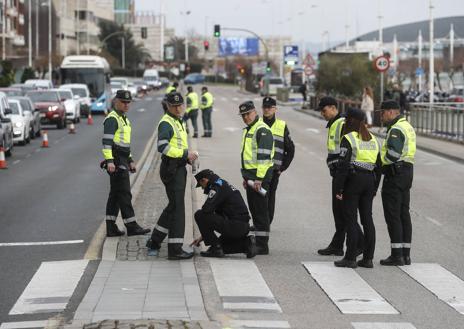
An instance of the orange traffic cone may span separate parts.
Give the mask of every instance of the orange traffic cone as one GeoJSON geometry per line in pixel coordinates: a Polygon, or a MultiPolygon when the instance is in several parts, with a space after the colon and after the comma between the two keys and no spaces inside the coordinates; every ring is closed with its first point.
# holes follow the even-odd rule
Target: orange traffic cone
{"type": "Polygon", "coordinates": [[[93,119],[91,114],[89,111],[87,123],[89,125],[93,125],[93,119]]]}
{"type": "Polygon", "coordinates": [[[69,127],[69,134],[75,134],[76,132],[75,126],[73,122],[72,121],[69,127]]]}
{"type": "Polygon", "coordinates": [[[42,148],[46,148],[49,147],[48,139],[48,135],[47,131],[43,131],[42,137],[43,136],[42,144],[42,148]]]}
{"type": "Polygon", "coordinates": [[[5,159],[5,157],[4,150],[2,146],[0,146],[0,169],[6,169],[8,168],[7,163],[5,159]]]}

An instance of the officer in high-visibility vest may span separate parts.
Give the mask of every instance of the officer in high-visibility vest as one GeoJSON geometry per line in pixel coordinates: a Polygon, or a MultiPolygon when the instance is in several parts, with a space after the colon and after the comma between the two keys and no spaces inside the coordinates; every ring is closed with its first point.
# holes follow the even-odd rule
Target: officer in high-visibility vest
{"type": "Polygon", "coordinates": [[[214,101],[214,99],[212,95],[208,90],[207,86],[203,86],[201,90],[202,90],[201,101],[200,107],[202,114],[202,121],[203,125],[204,133],[201,137],[212,137],[212,119],[211,119],[214,101]]]}
{"type": "Polygon", "coordinates": [[[244,180],[243,185],[246,190],[248,204],[252,217],[255,229],[256,242],[258,255],[265,255],[269,253],[268,245],[270,229],[270,225],[268,207],[268,194],[263,192],[268,191],[273,171],[274,142],[271,130],[258,115],[254,105],[252,101],[243,102],[239,107],[239,113],[247,127],[243,129],[241,159],[241,172],[244,180]]]}
{"type": "Polygon", "coordinates": [[[184,111],[184,100],[181,94],[177,92],[173,92],[167,95],[167,101],[168,111],[161,119],[158,126],[158,137],[157,148],[161,155],[160,176],[165,187],[169,203],[160,216],[158,221],[154,228],[150,239],[147,243],[147,246],[151,251],[152,256],[159,250],[164,239],[168,234],[168,259],[173,260],[187,259],[193,257],[193,253],[185,252],[182,248],[184,240],[185,224],[185,206],[184,202],[186,183],[186,177],[187,173],[186,168],[187,163],[191,164],[198,156],[196,152],[189,150],[187,136],[182,120],[182,116],[184,111]]]}
{"type": "MultiPolygon", "coordinates": [[[[199,106],[199,98],[197,93],[193,91],[193,90],[192,86],[188,86],[187,89],[188,92],[186,96],[186,111],[184,117],[185,124],[188,125],[188,120],[190,119],[192,123],[193,129],[194,129],[193,138],[197,138],[198,136],[198,126],[197,121],[199,106]]],[[[188,132],[188,127],[187,130],[188,132]]]]}
{"type": "Polygon", "coordinates": [[[334,179],[335,190],[337,199],[342,203],[343,216],[347,232],[347,246],[344,258],[334,262],[335,266],[354,268],[358,266],[372,269],[376,237],[374,224],[372,216],[372,203],[380,182],[381,174],[380,145],[376,138],[368,131],[365,120],[365,114],[361,109],[350,108],[347,112],[343,135],[340,145],[340,157],[337,170],[334,179]],[[359,238],[364,240],[363,258],[356,263],[358,243],[359,238]],[[359,234],[357,217],[358,211],[365,235],[359,234]]]}
{"type": "Polygon", "coordinates": [[[288,168],[294,157],[295,147],[290,135],[288,127],[285,121],[276,118],[277,105],[276,100],[270,97],[265,97],[262,102],[263,120],[271,129],[274,140],[274,163],[273,174],[268,193],[269,195],[268,208],[269,212],[270,224],[272,223],[274,216],[276,191],[278,186],[280,175],[288,168]]]}
{"type": "Polygon", "coordinates": [[[174,82],[174,83],[166,88],[165,93],[165,94],[169,94],[169,93],[177,91],[178,86],[178,82],[174,82]]]}
{"type": "Polygon", "coordinates": [[[129,172],[136,172],[136,167],[130,151],[131,137],[131,125],[129,120],[126,116],[132,99],[130,92],[123,90],[118,90],[115,97],[114,108],[104,120],[104,132],[102,140],[103,147],[102,152],[105,160],[102,165],[107,171],[110,176],[110,191],[106,208],[106,231],[108,237],[120,236],[125,233],[119,230],[116,221],[119,211],[121,211],[121,216],[126,227],[128,236],[145,234],[151,231],[148,229],[144,229],[138,225],[135,219],[135,215],[131,200],[132,198],[130,183],[129,172]]]}
{"type": "MultiPolygon", "coordinates": [[[[334,181],[333,177],[335,176],[339,159],[340,145],[345,118],[338,113],[337,102],[335,98],[328,96],[322,98],[319,103],[318,109],[326,121],[328,121],[326,128],[328,128],[327,147],[328,153],[326,162],[332,178],[332,210],[334,218],[336,232],[327,248],[317,250],[320,255],[335,255],[340,256],[344,255],[343,248],[346,233],[342,210],[342,204],[336,197],[336,191],[334,187],[334,181]]],[[[360,245],[358,249],[363,250],[362,241],[359,240],[360,245]]],[[[358,224],[358,233],[363,234],[358,224]]]]}
{"type": "Polygon", "coordinates": [[[412,186],[413,178],[413,167],[416,149],[416,136],[414,128],[411,125],[400,113],[400,106],[396,101],[388,100],[381,103],[381,121],[387,125],[387,135],[381,149],[382,170],[384,177],[382,188],[382,199],[384,214],[388,229],[391,245],[391,255],[385,259],[379,261],[381,265],[393,266],[410,265],[411,263],[410,253],[412,236],[412,225],[409,211],[410,205],[410,190],[412,186]]]}

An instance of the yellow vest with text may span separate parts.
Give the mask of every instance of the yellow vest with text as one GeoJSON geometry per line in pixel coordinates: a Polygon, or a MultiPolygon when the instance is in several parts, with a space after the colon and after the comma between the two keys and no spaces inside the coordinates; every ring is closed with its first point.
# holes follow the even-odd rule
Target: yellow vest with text
{"type": "Polygon", "coordinates": [[[204,105],[202,100],[200,107],[203,111],[203,109],[211,108],[213,105],[214,100],[212,94],[209,92],[205,92],[207,93],[202,94],[202,98],[206,98],[206,102],[204,105]]]}
{"type": "Polygon", "coordinates": [[[393,125],[391,127],[384,142],[382,147],[381,154],[382,165],[388,165],[394,163],[386,157],[387,149],[387,142],[393,129],[397,129],[402,132],[405,139],[402,152],[398,161],[402,161],[414,164],[414,159],[416,151],[416,134],[414,129],[411,125],[405,118],[401,118],[393,125]]]}
{"type": "MultiPolygon", "coordinates": [[[[115,133],[113,138],[113,142],[116,146],[121,148],[130,150],[131,134],[131,125],[129,120],[126,116],[126,121],[114,110],[112,110],[105,119],[105,121],[110,118],[115,118],[118,124],[118,128],[115,133]]],[[[112,149],[103,149],[102,152],[105,160],[109,160],[114,158],[112,149]]]]}
{"type": "Polygon", "coordinates": [[[187,95],[187,99],[190,99],[190,105],[187,105],[186,108],[186,113],[188,113],[192,110],[200,108],[199,107],[199,98],[197,93],[193,92],[192,92],[188,94],[187,95]]]}
{"type": "Polygon", "coordinates": [[[286,122],[282,120],[276,118],[271,128],[274,140],[274,163],[276,168],[279,169],[282,164],[282,162],[284,154],[284,136],[286,124],[286,122]]]}
{"type": "Polygon", "coordinates": [[[359,136],[358,132],[350,132],[342,137],[347,139],[351,146],[352,150],[351,158],[350,162],[354,167],[372,171],[375,169],[377,158],[380,151],[380,146],[378,141],[371,133],[371,140],[367,141],[363,141],[359,136]]]}
{"type": "Polygon", "coordinates": [[[158,125],[162,122],[166,122],[172,126],[174,134],[169,141],[164,141],[158,140],[158,146],[164,143],[169,145],[163,150],[163,154],[169,157],[174,158],[182,158],[186,149],[188,149],[188,143],[187,134],[182,123],[178,120],[175,119],[168,114],[165,114],[160,121],[158,125]]]}
{"type": "Polygon", "coordinates": [[[344,117],[340,117],[332,123],[328,130],[327,146],[328,154],[339,154],[340,152],[340,144],[342,136],[341,135],[344,123],[345,123],[345,119],[344,117]]]}

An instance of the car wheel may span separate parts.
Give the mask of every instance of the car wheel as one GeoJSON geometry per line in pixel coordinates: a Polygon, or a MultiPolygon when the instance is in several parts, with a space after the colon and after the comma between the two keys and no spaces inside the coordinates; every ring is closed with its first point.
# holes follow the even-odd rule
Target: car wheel
{"type": "Polygon", "coordinates": [[[57,129],[64,129],[65,125],[64,127],[65,123],[65,120],[61,120],[61,121],[57,123],[57,129]]]}
{"type": "Polygon", "coordinates": [[[35,134],[36,137],[40,137],[41,135],[41,127],[39,127],[39,128],[35,134]]]}
{"type": "Polygon", "coordinates": [[[32,128],[31,126],[30,134],[31,135],[29,135],[31,139],[35,139],[36,137],[36,133],[33,126],[32,128]]]}
{"type": "MultiPolygon", "coordinates": [[[[25,142],[26,144],[30,143],[31,138],[30,137],[30,133],[26,139],[25,137],[25,142]]],[[[26,130],[25,133],[26,135],[26,130]]]]}

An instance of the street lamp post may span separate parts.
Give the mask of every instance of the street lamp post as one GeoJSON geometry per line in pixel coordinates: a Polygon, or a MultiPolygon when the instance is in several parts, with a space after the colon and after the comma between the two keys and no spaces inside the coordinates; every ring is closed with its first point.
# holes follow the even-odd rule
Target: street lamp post
{"type": "Polygon", "coordinates": [[[28,66],[31,67],[32,67],[32,31],[31,27],[32,23],[31,21],[32,15],[31,16],[32,7],[31,9],[32,3],[31,5],[31,0],[28,0],[28,66]]]}
{"type": "Polygon", "coordinates": [[[6,58],[6,16],[7,2],[4,2],[3,5],[4,9],[3,7],[2,27],[2,60],[5,60],[6,58]]]}
{"type": "Polygon", "coordinates": [[[185,48],[185,61],[188,62],[189,60],[188,42],[188,35],[186,25],[188,24],[186,23],[188,15],[190,15],[191,11],[189,10],[185,11],[187,12],[180,12],[182,16],[183,15],[185,14],[184,26],[185,40],[184,44],[185,48]]]}
{"type": "Polygon", "coordinates": [[[36,0],[36,22],[35,26],[36,34],[35,32],[36,44],[36,60],[38,59],[39,55],[39,23],[38,25],[39,17],[39,1],[41,0],[36,0]]]}
{"type": "MultiPolygon", "coordinates": [[[[423,41],[422,34],[421,30],[419,30],[418,43],[418,66],[421,70],[422,66],[422,43],[423,41]]],[[[419,74],[418,79],[419,80],[418,85],[418,91],[421,92],[422,90],[422,78],[423,72],[419,72],[422,74],[419,74]]]]}
{"type": "Polygon", "coordinates": [[[125,36],[123,35],[121,39],[122,53],[122,68],[125,69],[125,36]]]}
{"type": "Polygon", "coordinates": [[[49,8],[48,9],[49,30],[48,37],[49,38],[48,43],[48,48],[49,58],[48,62],[49,78],[51,82],[52,80],[52,17],[51,13],[52,9],[52,5],[51,0],[49,0],[48,3],[49,8]]]}
{"type": "Polygon", "coordinates": [[[430,106],[432,106],[434,102],[434,43],[433,45],[434,39],[434,28],[433,13],[433,9],[432,0],[430,0],[429,4],[430,16],[430,29],[430,34],[429,61],[429,102],[430,106]]]}
{"type": "Polygon", "coordinates": [[[160,60],[163,61],[164,61],[164,5],[163,0],[160,0],[160,60]]]}

